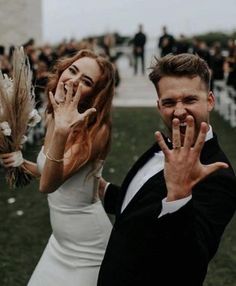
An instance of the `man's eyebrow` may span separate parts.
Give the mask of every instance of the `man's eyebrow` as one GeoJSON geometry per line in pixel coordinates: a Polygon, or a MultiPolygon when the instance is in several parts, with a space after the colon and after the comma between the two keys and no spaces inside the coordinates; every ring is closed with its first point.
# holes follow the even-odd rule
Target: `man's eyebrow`
{"type": "Polygon", "coordinates": [[[177,101],[175,99],[169,98],[164,98],[166,99],[161,99],[159,100],[163,103],[164,102],[171,102],[169,101],[173,102],[171,101],[177,101]]]}
{"type": "MultiPolygon", "coordinates": [[[[92,78],[87,75],[83,74],[83,77],[91,81],[92,83],[93,85],[94,83],[94,82],[92,78]]],[[[72,63],[72,67],[75,69],[76,69],[77,72],[79,72],[79,70],[77,66],[73,64],[72,63]]]]}

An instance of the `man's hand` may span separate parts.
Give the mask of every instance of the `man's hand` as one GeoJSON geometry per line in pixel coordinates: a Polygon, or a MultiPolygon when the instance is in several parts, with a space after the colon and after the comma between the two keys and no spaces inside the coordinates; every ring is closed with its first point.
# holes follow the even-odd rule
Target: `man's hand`
{"type": "Polygon", "coordinates": [[[167,197],[167,201],[177,200],[191,195],[193,186],[210,174],[219,169],[228,167],[227,163],[218,162],[208,165],[201,164],[200,159],[200,154],[204,144],[208,128],[208,123],[202,122],[198,136],[195,143],[193,145],[195,134],[194,121],[193,117],[189,115],[186,120],[187,124],[184,141],[181,147],[180,121],[177,118],[173,119],[172,128],[172,135],[173,149],[171,150],[168,148],[160,132],[155,133],[157,141],[165,156],[164,175],[168,192],[167,197]]]}
{"type": "Polygon", "coordinates": [[[108,183],[108,182],[101,177],[100,176],[99,183],[98,191],[100,199],[103,200],[105,194],[105,190],[108,183]]]}

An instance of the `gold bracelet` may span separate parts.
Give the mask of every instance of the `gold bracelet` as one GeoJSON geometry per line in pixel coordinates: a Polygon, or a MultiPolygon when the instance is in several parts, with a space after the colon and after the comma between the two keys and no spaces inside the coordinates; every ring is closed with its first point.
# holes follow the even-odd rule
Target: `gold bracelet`
{"type": "Polygon", "coordinates": [[[51,161],[55,162],[60,163],[64,161],[64,157],[60,159],[56,159],[50,156],[48,150],[46,153],[46,158],[50,160],[51,161]]]}

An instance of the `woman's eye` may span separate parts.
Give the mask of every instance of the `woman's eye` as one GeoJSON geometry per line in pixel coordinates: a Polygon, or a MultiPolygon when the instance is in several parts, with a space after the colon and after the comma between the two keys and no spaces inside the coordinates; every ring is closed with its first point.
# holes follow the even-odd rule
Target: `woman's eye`
{"type": "Polygon", "coordinates": [[[81,79],[81,80],[86,86],[91,87],[92,85],[92,83],[86,79],[81,79]]]}
{"type": "Polygon", "coordinates": [[[70,67],[68,68],[69,70],[72,74],[76,74],[76,72],[74,68],[70,67]]]}

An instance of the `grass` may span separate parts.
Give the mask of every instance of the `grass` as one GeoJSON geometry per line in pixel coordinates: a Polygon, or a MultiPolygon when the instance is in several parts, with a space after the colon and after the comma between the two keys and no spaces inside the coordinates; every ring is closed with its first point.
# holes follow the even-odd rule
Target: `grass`
{"type": "MultiPolygon", "coordinates": [[[[38,192],[38,182],[34,181],[28,186],[22,189],[10,191],[5,184],[3,171],[0,169],[0,282],[0,286],[25,286],[43,251],[51,232],[46,196],[38,192]],[[15,203],[9,204],[8,199],[12,197],[16,199],[15,203]],[[19,210],[23,210],[23,215],[18,215],[19,210]]],[[[157,130],[163,130],[163,126],[154,108],[115,108],[113,115],[113,139],[111,151],[105,165],[104,172],[104,178],[115,183],[119,184],[131,166],[141,153],[143,153],[154,141],[154,132],[157,130]]],[[[204,286],[236,286],[236,219],[235,215],[231,222],[228,226],[225,232],[217,254],[210,264],[208,274],[204,286]]],[[[236,155],[235,150],[236,134],[236,130],[230,127],[219,115],[214,113],[211,120],[214,129],[217,133],[221,144],[236,170],[236,155]]],[[[40,147],[37,145],[33,147],[28,147],[25,156],[26,158],[35,160],[40,147]]]]}

